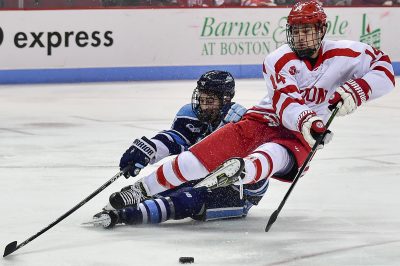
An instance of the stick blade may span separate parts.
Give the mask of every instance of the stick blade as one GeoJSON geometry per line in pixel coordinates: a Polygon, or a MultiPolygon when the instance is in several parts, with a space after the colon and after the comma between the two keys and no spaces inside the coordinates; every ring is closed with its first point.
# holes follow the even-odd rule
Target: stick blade
{"type": "Polygon", "coordinates": [[[276,220],[278,216],[279,213],[276,209],[271,216],[269,220],[265,229],[265,232],[268,232],[272,226],[273,224],[276,220]]]}
{"type": "Polygon", "coordinates": [[[14,252],[17,248],[17,241],[12,241],[14,242],[9,243],[6,247],[4,251],[4,253],[3,257],[5,257],[14,252]]]}

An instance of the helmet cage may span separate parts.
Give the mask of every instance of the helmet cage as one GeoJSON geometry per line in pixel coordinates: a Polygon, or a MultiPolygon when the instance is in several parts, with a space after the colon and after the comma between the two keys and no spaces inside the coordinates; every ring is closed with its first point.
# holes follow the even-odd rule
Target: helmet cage
{"type": "Polygon", "coordinates": [[[222,118],[231,105],[231,100],[233,96],[229,92],[225,91],[226,92],[219,93],[213,90],[207,90],[198,86],[194,90],[192,96],[191,102],[192,106],[192,109],[200,121],[206,123],[210,123],[218,121],[219,122],[222,118]],[[219,102],[219,107],[218,109],[210,107],[211,108],[204,108],[208,105],[212,105],[208,102],[212,102],[213,105],[216,96],[219,102]],[[200,97],[202,93],[208,95],[205,101],[201,101],[200,97]]]}
{"type": "Polygon", "coordinates": [[[235,82],[233,76],[229,72],[217,70],[212,70],[202,74],[197,82],[197,86],[193,92],[192,97],[192,108],[199,120],[206,123],[217,123],[222,119],[222,115],[226,113],[229,109],[231,104],[231,100],[234,96],[235,92],[235,82]],[[219,101],[218,108],[216,108],[216,97],[219,101]],[[206,105],[210,104],[210,106],[206,105]]]}
{"type": "Polygon", "coordinates": [[[318,51],[322,43],[325,33],[325,28],[326,24],[318,23],[312,24],[292,24],[294,25],[286,24],[286,32],[287,42],[289,46],[296,54],[300,58],[309,58],[318,51]]]}
{"type": "Polygon", "coordinates": [[[289,14],[287,19],[286,32],[287,42],[291,49],[301,58],[309,58],[319,50],[326,31],[326,15],[321,5],[317,2],[313,0],[299,1],[294,5],[289,14]]]}

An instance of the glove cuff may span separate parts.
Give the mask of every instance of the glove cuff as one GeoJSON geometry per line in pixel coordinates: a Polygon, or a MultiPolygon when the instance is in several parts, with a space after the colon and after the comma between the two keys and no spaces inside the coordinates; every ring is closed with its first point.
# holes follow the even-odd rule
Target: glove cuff
{"type": "Polygon", "coordinates": [[[305,110],[307,111],[303,111],[299,116],[297,122],[297,127],[299,132],[303,131],[302,130],[303,125],[305,121],[306,121],[312,117],[316,117],[317,115],[314,111],[310,110],[305,110]]]}
{"type": "Polygon", "coordinates": [[[358,79],[352,80],[352,79],[347,81],[339,88],[338,92],[342,97],[343,99],[344,93],[349,93],[353,98],[355,103],[359,106],[368,100],[371,92],[371,88],[370,87],[366,81],[362,79],[358,79]]]}
{"type": "Polygon", "coordinates": [[[312,129],[314,122],[320,121],[321,122],[322,122],[322,118],[316,115],[309,115],[311,116],[307,116],[305,120],[304,118],[300,133],[301,131],[303,134],[304,136],[304,133],[312,129]]]}
{"type": "Polygon", "coordinates": [[[144,153],[150,160],[155,157],[156,151],[156,145],[151,141],[144,136],[143,137],[139,139],[135,139],[132,145],[133,146],[144,153]]]}

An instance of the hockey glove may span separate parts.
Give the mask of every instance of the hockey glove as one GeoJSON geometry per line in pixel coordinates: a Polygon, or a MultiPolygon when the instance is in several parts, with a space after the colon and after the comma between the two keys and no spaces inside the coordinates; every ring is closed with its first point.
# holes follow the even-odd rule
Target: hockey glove
{"type": "Polygon", "coordinates": [[[221,122],[222,123],[218,126],[220,127],[228,123],[233,122],[233,123],[238,122],[247,111],[247,109],[241,105],[237,103],[234,103],[230,108],[226,115],[221,122]]]}
{"type": "MultiPolygon", "coordinates": [[[[317,116],[313,115],[315,116],[310,116],[304,120],[304,121],[301,127],[301,133],[302,133],[305,140],[306,140],[310,147],[313,147],[317,139],[327,130],[321,118],[317,116]]],[[[318,146],[318,150],[319,149],[323,148],[325,144],[329,143],[333,136],[332,132],[328,130],[328,131],[320,145],[318,146]]]]}
{"type": "Polygon", "coordinates": [[[129,165],[133,167],[123,175],[127,178],[131,176],[135,176],[139,174],[140,170],[147,166],[151,159],[155,158],[156,152],[156,145],[151,141],[145,137],[139,139],[135,139],[132,145],[122,156],[120,162],[120,166],[119,164],[121,170],[129,165]]]}
{"type": "Polygon", "coordinates": [[[355,80],[349,80],[344,84],[336,89],[335,93],[331,97],[329,100],[329,105],[330,103],[329,109],[333,109],[337,104],[338,102],[342,102],[342,106],[339,109],[337,116],[344,116],[351,113],[355,111],[357,107],[368,100],[371,91],[370,87],[365,80],[361,79],[357,79],[355,80]]]}

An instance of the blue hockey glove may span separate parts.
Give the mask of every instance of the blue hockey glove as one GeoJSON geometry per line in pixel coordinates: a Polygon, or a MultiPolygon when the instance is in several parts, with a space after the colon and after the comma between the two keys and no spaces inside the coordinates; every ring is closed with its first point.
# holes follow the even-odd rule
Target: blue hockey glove
{"type": "Polygon", "coordinates": [[[247,111],[247,109],[239,104],[238,103],[234,103],[230,108],[227,114],[224,118],[222,122],[224,123],[222,124],[226,124],[230,122],[238,122],[247,111]]]}
{"type": "Polygon", "coordinates": [[[151,141],[145,137],[139,139],[135,139],[132,145],[122,156],[120,162],[120,166],[119,164],[121,170],[129,165],[133,167],[123,175],[127,178],[131,176],[135,176],[139,174],[140,170],[147,166],[151,159],[155,158],[156,150],[156,145],[151,141]]]}

